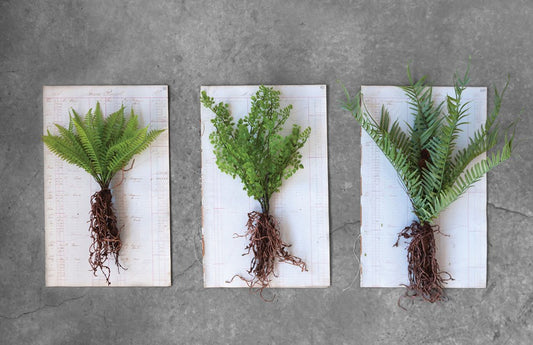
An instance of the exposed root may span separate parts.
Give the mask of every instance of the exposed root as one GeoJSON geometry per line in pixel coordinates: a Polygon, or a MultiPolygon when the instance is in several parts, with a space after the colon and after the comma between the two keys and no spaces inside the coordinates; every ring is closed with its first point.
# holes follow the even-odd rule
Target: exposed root
{"type": "Polygon", "coordinates": [[[103,188],[91,196],[90,224],[89,229],[92,242],[89,249],[90,254],[89,263],[95,276],[99,269],[104,275],[109,286],[110,284],[110,268],[107,263],[109,257],[113,258],[118,268],[123,268],[119,262],[119,254],[122,244],[120,237],[120,230],[117,225],[117,221],[113,207],[111,190],[107,188],[103,188]]]}
{"type": "Polygon", "coordinates": [[[398,246],[400,237],[411,240],[407,249],[408,266],[409,286],[406,286],[407,290],[404,297],[413,299],[419,297],[428,302],[432,303],[447,300],[444,291],[444,284],[449,280],[454,280],[449,273],[440,270],[436,257],[436,247],[434,234],[440,232],[437,226],[432,226],[427,223],[421,224],[415,221],[409,226],[405,228],[399,233],[397,243],[393,246],[398,246]]]}
{"type": "Polygon", "coordinates": [[[247,252],[242,255],[253,254],[249,270],[247,271],[251,276],[250,280],[236,274],[228,283],[237,277],[245,281],[252,291],[255,287],[264,301],[273,301],[264,298],[263,291],[265,288],[269,287],[272,277],[277,277],[275,266],[276,262],[286,262],[301,268],[302,272],[307,270],[305,262],[300,258],[293,256],[285,249],[292,246],[282,241],[278,223],[275,218],[267,213],[263,213],[254,211],[248,214],[247,230],[243,237],[247,237],[250,242],[246,247],[247,252]]]}

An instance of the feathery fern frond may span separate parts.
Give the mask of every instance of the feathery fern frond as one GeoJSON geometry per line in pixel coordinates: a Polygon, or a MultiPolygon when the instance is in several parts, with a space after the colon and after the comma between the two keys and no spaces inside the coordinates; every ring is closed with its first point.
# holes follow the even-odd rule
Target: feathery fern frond
{"type": "Polygon", "coordinates": [[[126,119],[124,115],[124,105],[117,111],[104,118],[98,101],[95,110],[90,109],[83,119],[76,111],[72,108],[68,128],[58,125],[59,135],[52,135],[49,130],[43,139],[47,147],[54,153],[67,162],[79,166],[93,176],[102,188],[107,188],[114,175],[120,170],[124,168],[134,155],[139,153],[146,149],[164,130],[148,130],[148,127],[138,128],[138,117],[132,112],[130,118],[126,119]]]}
{"type": "MultiPolygon", "coordinates": [[[[100,157],[100,152],[102,148],[101,142],[96,142],[94,133],[92,133],[93,129],[88,121],[83,121],[79,116],[75,115],[71,119],[76,129],[76,133],[80,140],[82,146],[91,163],[96,175],[101,175],[103,171],[102,163],[100,157]]],[[[86,119],[90,117],[91,110],[89,111],[86,117],[86,119]]]]}
{"type": "Polygon", "coordinates": [[[137,132],[130,134],[134,136],[127,138],[124,142],[115,145],[109,149],[107,157],[109,157],[107,161],[108,163],[106,169],[107,173],[106,177],[110,179],[120,170],[124,168],[134,155],[143,151],[165,130],[156,130],[148,131],[148,127],[146,127],[135,131],[137,132]]]}
{"type": "Polygon", "coordinates": [[[103,141],[106,146],[110,146],[111,142],[116,141],[118,138],[124,122],[125,120],[124,111],[125,107],[121,105],[121,108],[115,112],[109,115],[106,119],[103,130],[103,141]]]}
{"type": "Polygon", "coordinates": [[[43,140],[50,150],[52,152],[59,156],[60,158],[85,170],[91,175],[95,175],[91,165],[87,157],[83,151],[81,153],[74,147],[71,144],[66,138],[51,135],[49,131],[47,136],[43,136],[43,140]]]}

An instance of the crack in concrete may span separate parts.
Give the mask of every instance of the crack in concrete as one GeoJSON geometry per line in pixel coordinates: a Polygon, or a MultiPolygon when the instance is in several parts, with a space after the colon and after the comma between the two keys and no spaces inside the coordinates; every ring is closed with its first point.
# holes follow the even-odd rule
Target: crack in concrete
{"type": "Polygon", "coordinates": [[[83,298],[87,296],[85,295],[81,295],[83,296],[79,296],[61,301],[60,303],[53,305],[45,304],[33,310],[21,313],[21,314],[14,316],[0,315],[0,318],[9,319],[13,320],[21,318],[21,317],[35,313],[47,308],[55,308],[59,307],[64,304],[69,302],[78,300],[83,298]]]}
{"type": "Polygon", "coordinates": [[[184,275],[185,274],[191,269],[198,263],[200,263],[200,261],[198,260],[196,260],[191,263],[193,264],[191,264],[181,272],[179,273],[177,273],[176,277],[179,277],[184,275]]]}
{"type": "Polygon", "coordinates": [[[347,222],[340,226],[330,231],[331,235],[332,234],[336,232],[345,228],[346,226],[360,224],[360,220],[353,222],[347,222]]]}
{"type": "Polygon", "coordinates": [[[519,215],[526,218],[530,218],[533,216],[529,215],[528,215],[519,211],[508,209],[503,207],[497,206],[495,204],[488,202],[488,205],[495,209],[511,213],[519,215]]]}

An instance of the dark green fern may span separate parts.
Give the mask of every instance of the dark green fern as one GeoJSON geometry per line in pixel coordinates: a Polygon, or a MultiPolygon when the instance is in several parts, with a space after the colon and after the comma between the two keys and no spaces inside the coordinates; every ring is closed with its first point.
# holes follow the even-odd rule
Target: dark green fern
{"type": "Polygon", "coordinates": [[[495,147],[498,142],[501,126],[495,122],[500,110],[502,100],[507,84],[501,93],[495,88],[494,101],[494,108],[483,126],[477,130],[466,148],[453,154],[461,128],[466,122],[468,114],[468,103],[462,101],[462,94],[468,82],[468,70],[463,78],[456,77],[454,81],[454,94],[447,96],[445,101],[435,105],[432,95],[432,88],[426,84],[426,76],[415,83],[408,68],[410,85],[402,88],[409,99],[409,105],[414,118],[413,124],[408,125],[408,131],[404,132],[400,127],[398,121],[391,122],[389,112],[382,106],[380,121],[374,120],[362,103],[362,97],[360,93],[353,97],[346,93],[347,100],[343,105],[343,109],[350,111],[355,118],[383,152],[397,172],[412,202],[414,211],[420,222],[432,222],[448,206],[460,196],[486,173],[512,156],[514,133],[505,133],[502,147],[468,169],[465,168],[478,156],[495,147]]]}
{"type": "Polygon", "coordinates": [[[493,109],[484,124],[477,130],[466,148],[456,151],[457,140],[468,118],[469,103],[463,101],[463,93],[469,81],[469,68],[462,77],[454,76],[454,92],[441,103],[435,103],[431,87],[427,83],[427,76],[415,82],[408,67],[407,71],[409,85],[402,88],[408,98],[409,109],[414,118],[405,133],[400,127],[398,121],[391,122],[387,109],[382,107],[379,122],[374,119],[365,107],[360,92],[352,98],[345,89],[347,99],[341,107],[351,113],[388,159],[398,174],[413,207],[413,211],[418,220],[401,232],[400,236],[412,239],[408,249],[410,289],[414,294],[431,302],[442,300],[442,278],[434,255],[433,222],[443,211],[489,171],[511,157],[513,147],[514,131],[507,131],[502,138],[501,127],[496,121],[500,111],[502,99],[507,87],[507,83],[501,93],[495,88],[493,109]],[[501,148],[487,155],[487,157],[469,167],[470,163],[478,156],[494,148],[500,141],[502,144],[501,148]]]}

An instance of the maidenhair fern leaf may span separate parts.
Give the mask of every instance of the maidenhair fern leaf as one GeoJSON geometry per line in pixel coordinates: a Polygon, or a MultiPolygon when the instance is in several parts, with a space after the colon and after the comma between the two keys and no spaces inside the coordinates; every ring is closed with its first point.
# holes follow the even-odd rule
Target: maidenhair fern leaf
{"type": "Polygon", "coordinates": [[[292,106],[280,107],[280,92],[268,87],[260,86],[258,92],[251,97],[250,112],[235,123],[227,104],[222,103],[216,104],[213,98],[209,97],[204,90],[201,95],[201,103],[216,114],[212,121],[215,128],[209,137],[214,149],[217,165],[221,171],[228,174],[234,178],[239,177],[247,194],[261,204],[262,212],[249,212],[246,236],[250,241],[246,248],[253,257],[248,272],[252,277],[249,279],[236,275],[247,283],[250,288],[258,286],[261,298],[263,289],[269,286],[275,272],[276,262],[286,262],[297,266],[303,271],[307,270],[305,262],[301,259],[290,254],[286,249],[290,246],[282,240],[277,221],[269,212],[269,205],[272,194],[279,191],[283,180],[288,178],[304,166],[301,162],[302,156],[299,152],[309,137],[311,129],[307,128],[302,131],[300,126],[294,124],[288,135],[282,136],[280,133],[290,114],[292,106]]]}
{"type": "Polygon", "coordinates": [[[281,109],[279,100],[280,92],[268,87],[260,86],[259,91],[251,97],[250,113],[236,123],[230,113],[228,104],[220,103],[216,104],[213,98],[202,92],[201,99],[202,104],[217,115],[212,121],[216,130],[210,134],[210,139],[213,145],[217,165],[221,171],[228,174],[234,178],[238,176],[249,196],[259,201],[264,211],[268,210],[269,201],[273,193],[279,191],[283,179],[288,178],[302,167],[299,149],[303,147],[310,134],[311,128],[302,129],[297,125],[293,125],[289,134],[285,136],[278,135],[290,115],[292,105],[281,109]]]}

